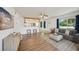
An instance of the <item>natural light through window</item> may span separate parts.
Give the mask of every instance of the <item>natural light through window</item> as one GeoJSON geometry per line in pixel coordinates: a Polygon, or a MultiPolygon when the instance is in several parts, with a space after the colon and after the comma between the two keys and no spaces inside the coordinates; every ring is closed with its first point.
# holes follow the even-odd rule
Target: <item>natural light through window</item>
{"type": "Polygon", "coordinates": [[[75,18],[67,18],[69,19],[64,19],[60,20],[59,26],[61,27],[59,28],[69,28],[74,29],[75,27],[75,18]]]}

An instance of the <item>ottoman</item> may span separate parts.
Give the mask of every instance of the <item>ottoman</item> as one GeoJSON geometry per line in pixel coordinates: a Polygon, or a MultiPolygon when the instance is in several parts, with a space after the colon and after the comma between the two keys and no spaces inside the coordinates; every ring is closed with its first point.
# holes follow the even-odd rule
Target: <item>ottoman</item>
{"type": "Polygon", "coordinates": [[[50,38],[56,41],[59,41],[63,39],[63,36],[61,35],[56,35],[52,34],[51,36],[50,34],[50,38]]]}

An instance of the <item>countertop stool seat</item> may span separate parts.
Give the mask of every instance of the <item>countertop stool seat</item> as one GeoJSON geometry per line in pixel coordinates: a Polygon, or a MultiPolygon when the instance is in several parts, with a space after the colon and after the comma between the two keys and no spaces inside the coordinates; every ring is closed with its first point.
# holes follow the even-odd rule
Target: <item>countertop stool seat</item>
{"type": "Polygon", "coordinates": [[[27,29],[27,34],[31,34],[31,29],[27,29]]]}

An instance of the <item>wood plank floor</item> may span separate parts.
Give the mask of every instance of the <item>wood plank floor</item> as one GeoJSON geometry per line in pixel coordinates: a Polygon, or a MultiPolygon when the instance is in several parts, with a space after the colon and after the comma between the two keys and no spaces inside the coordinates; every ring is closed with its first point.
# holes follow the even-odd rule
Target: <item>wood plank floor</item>
{"type": "Polygon", "coordinates": [[[23,39],[21,40],[20,45],[18,50],[21,51],[57,51],[57,48],[56,48],[48,42],[41,37],[40,36],[40,35],[35,34],[33,35],[23,35],[23,39]]]}

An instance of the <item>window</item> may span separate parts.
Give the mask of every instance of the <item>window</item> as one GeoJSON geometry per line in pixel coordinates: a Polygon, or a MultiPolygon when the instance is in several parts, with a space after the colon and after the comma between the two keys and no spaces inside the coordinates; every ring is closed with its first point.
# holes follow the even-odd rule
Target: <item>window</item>
{"type": "Polygon", "coordinates": [[[42,28],[42,20],[40,23],[40,27],[42,28]]]}
{"type": "Polygon", "coordinates": [[[46,21],[44,21],[44,28],[46,28],[46,21]]]}
{"type": "Polygon", "coordinates": [[[40,28],[46,28],[46,21],[41,21],[40,24],[40,28]]]}
{"type": "Polygon", "coordinates": [[[75,18],[68,18],[70,19],[66,19],[60,20],[60,25],[59,23],[60,27],[61,28],[74,28],[75,24],[75,18]]]}

